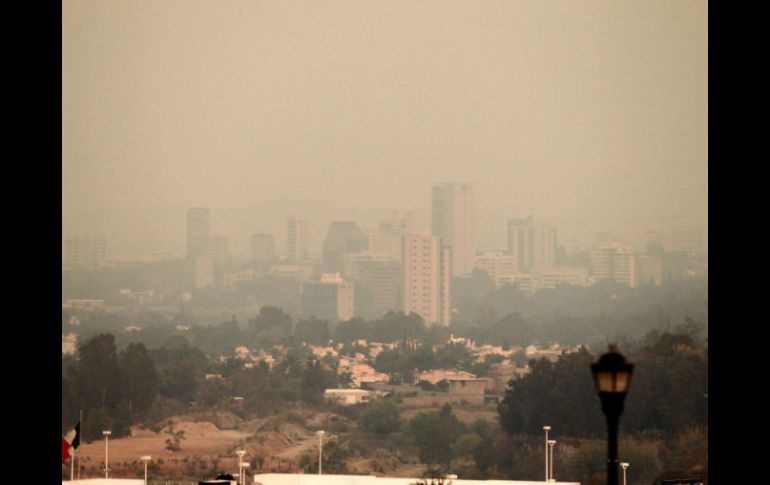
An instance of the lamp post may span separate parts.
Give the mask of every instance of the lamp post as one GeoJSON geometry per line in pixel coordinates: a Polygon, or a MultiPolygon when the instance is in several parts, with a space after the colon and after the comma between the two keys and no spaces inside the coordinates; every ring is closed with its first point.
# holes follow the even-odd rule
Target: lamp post
{"type": "Polygon", "coordinates": [[[105,479],[109,478],[108,456],[108,439],[111,434],[111,430],[105,430],[102,432],[105,438],[105,479]]]}
{"type": "Polygon", "coordinates": [[[148,463],[151,459],[151,456],[147,455],[148,456],[143,456],[140,458],[144,463],[144,484],[147,485],[147,469],[148,463]]]}
{"type": "Polygon", "coordinates": [[[246,469],[250,467],[250,463],[248,462],[243,462],[242,465],[242,469],[243,469],[242,473],[243,483],[245,485],[246,481],[246,469]]]}
{"type": "Polygon", "coordinates": [[[553,477],[553,449],[557,441],[553,440],[549,440],[547,443],[549,447],[550,451],[550,455],[549,464],[550,468],[549,473],[549,477],[548,481],[550,482],[554,482],[555,480],[553,477]]]}
{"type": "Polygon", "coordinates": [[[549,481],[549,468],[548,437],[548,433],[552,428],[549,426],[543,426],[543,430],[545,431],[545,482],[549,481]]]}
{"type": "Polygon", "coordinates": [[[624,357],[619,353],[614,345],[610,345],[607,353],[601,356],[598,362],[591,365],[595,386],[600,398],[603,412],[606,418],[608,430],[608,447],[607,480],[608,485],[618,485],[618,470],[617,441],[619,418],[623,411],[624,400],[628,391],[634,366],[626,361],[624,357]]]}
{"type": "Polygon", "coordinates": [[[629,466],[630,464],[626,462],[621,462],[620,465],[622,469],[623,473],[623,485],[626,485],[626,470],[629,466]]]}
{"type": "Polygon", "coordinates": [[[321,475],[322,473],[322,447],[323,443],[322,438],[326,431],[320,430],[317,433],[319,440],[319,448],[318,469],[318,474],[321,475]]]}
{"type": "Polygon", "coordinates": [[[243,468],[242,457],[246,454],[245,450],[237,450],[236,453],[238,455],[239,459],[239,483],[242,485],[243,483],[243,468]]]}

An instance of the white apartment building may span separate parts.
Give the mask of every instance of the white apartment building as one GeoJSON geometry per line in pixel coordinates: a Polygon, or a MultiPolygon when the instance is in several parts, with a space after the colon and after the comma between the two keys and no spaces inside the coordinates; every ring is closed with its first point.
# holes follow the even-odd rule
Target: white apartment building
{"type": "Polygon", "coordinates": [[[438,236],[418,235],[408,235],[403,237],[403,252],[404,257],[403,274],[403,308],[405,314],[415,313],[421,316],[426,323],[448,325],[450,318],[450,249],[441,247],[441,240],[438,236]]]}
{"type": "Polygon", "coordinates": [[[511,281],[513,277],[517,272],[516,257],[503,251],[488,251],[476,256],[476,268],[482,271],[486,271],[492,280],[498,288],[511,281]]]}

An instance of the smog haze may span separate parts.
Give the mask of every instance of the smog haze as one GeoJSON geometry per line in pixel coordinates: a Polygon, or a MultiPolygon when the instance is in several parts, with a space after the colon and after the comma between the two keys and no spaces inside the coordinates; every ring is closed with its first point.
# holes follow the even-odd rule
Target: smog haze
{"type": "Polygon", "coordinates": [[[110,1],[68,0],[62,3],[62,236],[85,233],[108,238],[111,259],[158,249],[184,254],[186,209],[209,206],[217,231],[229,235],[233,252],[245,253],[250,233],[272,232],[283,250],[287,217],[297,214],[308,220],[310,249],[317,252],[331,220],[350,220],[370,225],[398,210],[413,210],[419,229],[430,230],[430,186],[444,181],[474,183],[477,250],[504,248],[506,220],[530,215],[559,227],[559,242],[589,245],[597,232],[610,231],[639,245],[647,228],[680,225],[707,227],[708,6],[706,2],[502,1],[331,1],[110,1]]]}

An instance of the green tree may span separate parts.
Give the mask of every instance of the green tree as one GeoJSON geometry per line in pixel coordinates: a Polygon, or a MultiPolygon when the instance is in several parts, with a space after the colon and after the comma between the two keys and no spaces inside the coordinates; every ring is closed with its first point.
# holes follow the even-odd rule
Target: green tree
{"type": "Polygon", "coordinates": [[[426,412],[418,413],[409,423],[409,431],[419,449],[419,456],[422,463],[449,465],[453,457],[452,446],[459,436],[468,430],[452,413],[452,407],[446,403],[439,412],[426,412]]]}
{"type": "MultiPolygon", "coordinates": [[[[130,418],[126,419],[126,409],[120,405],[123,399],[122,376],[113,334],[98,334],[82,344],[78,350],[79,361],[74,377],[74,389],[81,408],[85,410],[85,418],[88,424],[95,420],[101,425],[110,427],[117,438],[127,433],[127,425],[130,425],[130,418]]],[[[85,426],[84,437],[86,441],[97,438],[100,430],[105,428],[94,428],[90,426],[85,426]]]]}
{"type": "Polygon", "coordinates": [[[362,414],[360,420],[361,426],[368,432],[382,436],[397,431],[401,425],[400,415],[398,406],[391,399],[376,399],[367,404],[366,409],[362,414]]]}
{"type": "Polygon", "coordinates": [[[145,346],[140,343],[131,343],[120,355],[120,367],[123,380],[124,392],[127,402],[128,411],[133,415],[139,417],[144,415],[149,409],[156,396],[158,387],[158,380],[154,364],[145,346]]]}
{"type": "Polygon", "coordinates": [[[322,400],[326,382],[326,378],[319,360],[307,362],[306,367],[302,374],[301,381],[300,398],[304,401],[310,403],[317,403],[322,400]]]}

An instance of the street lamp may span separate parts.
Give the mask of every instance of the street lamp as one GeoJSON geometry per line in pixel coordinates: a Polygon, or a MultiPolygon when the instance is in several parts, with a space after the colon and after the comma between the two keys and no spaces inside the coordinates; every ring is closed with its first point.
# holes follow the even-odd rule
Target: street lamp
{"type": "Polygon", "coordinates": [[[626,485],[626,470],[629,466],[630,464],[626,462],[621,462],[620,465],[622,469],[623,473],[623,485],[626,485]]]}
{"type": "Polygon", "coordinates": [[[109,478],[108,456],[108,439],[111,434],[111,430],[105,430],[102,432],[105,438],[105,479],[109,478]]]}
{"type": "Polygon", "coordinates": [[[243,472],[242,470],[243,484],[245,485],[246,481],[246,469],[250,467],[250,463],[248,462],[244,462],[243,464],[242,462],[242,466],[243,472]]]}
{"type": "Polygon", "coordinates": [[[553,440],[549,440],[547,443],[550,449],[550,466],[549,477],[548,481],[550,482],[554,482],[555,480],[553,477],[553,449],[557,441],[553,440]]]}
{"type": "Polygon", "coordinates": [[[323,443],[322,438],[326,431],[320,430],[317,433],[319,440],[319,449],[318,470],[318,474],[321,475],[322,473],[322,447],[323,443]]]}
{"type": "Polygon", "coordinates": [[[548,432],[552,428],[549,426],[543,426],[545,433],[545,481],[547,482],[549,479],[549,463],[548,436],[548,432]]]}
{"type": "Polygon", "coordinates": [[[144,484],[147,485],[147,469],[148,463],[151,459],[151,456],[147,455],[148,456],[143,456],[140,458],[144,463],[144,484]]]}
{"type": "Polygon", "coordinates": [[[607,353],[601,356],[598,362],[591,365],[595,386],[600,398],[603,412],[606,418],[608,429],[608,447],[607,480],[608,485],[618,485],[618,468],[617,441],[619,418],[623,411],[624,401],[629,388],[634,365],[626,362],[625,357],[618,353],[615,345],[610,345],[607,353]]]}
{"type": "Polygon", "coordinates": [[[246,454],[245,450],[237,450],[236,453],[238,455],[239,459],[239,481],[241,485],[243,484],[243,468],[242,457],[246,454]]]}

